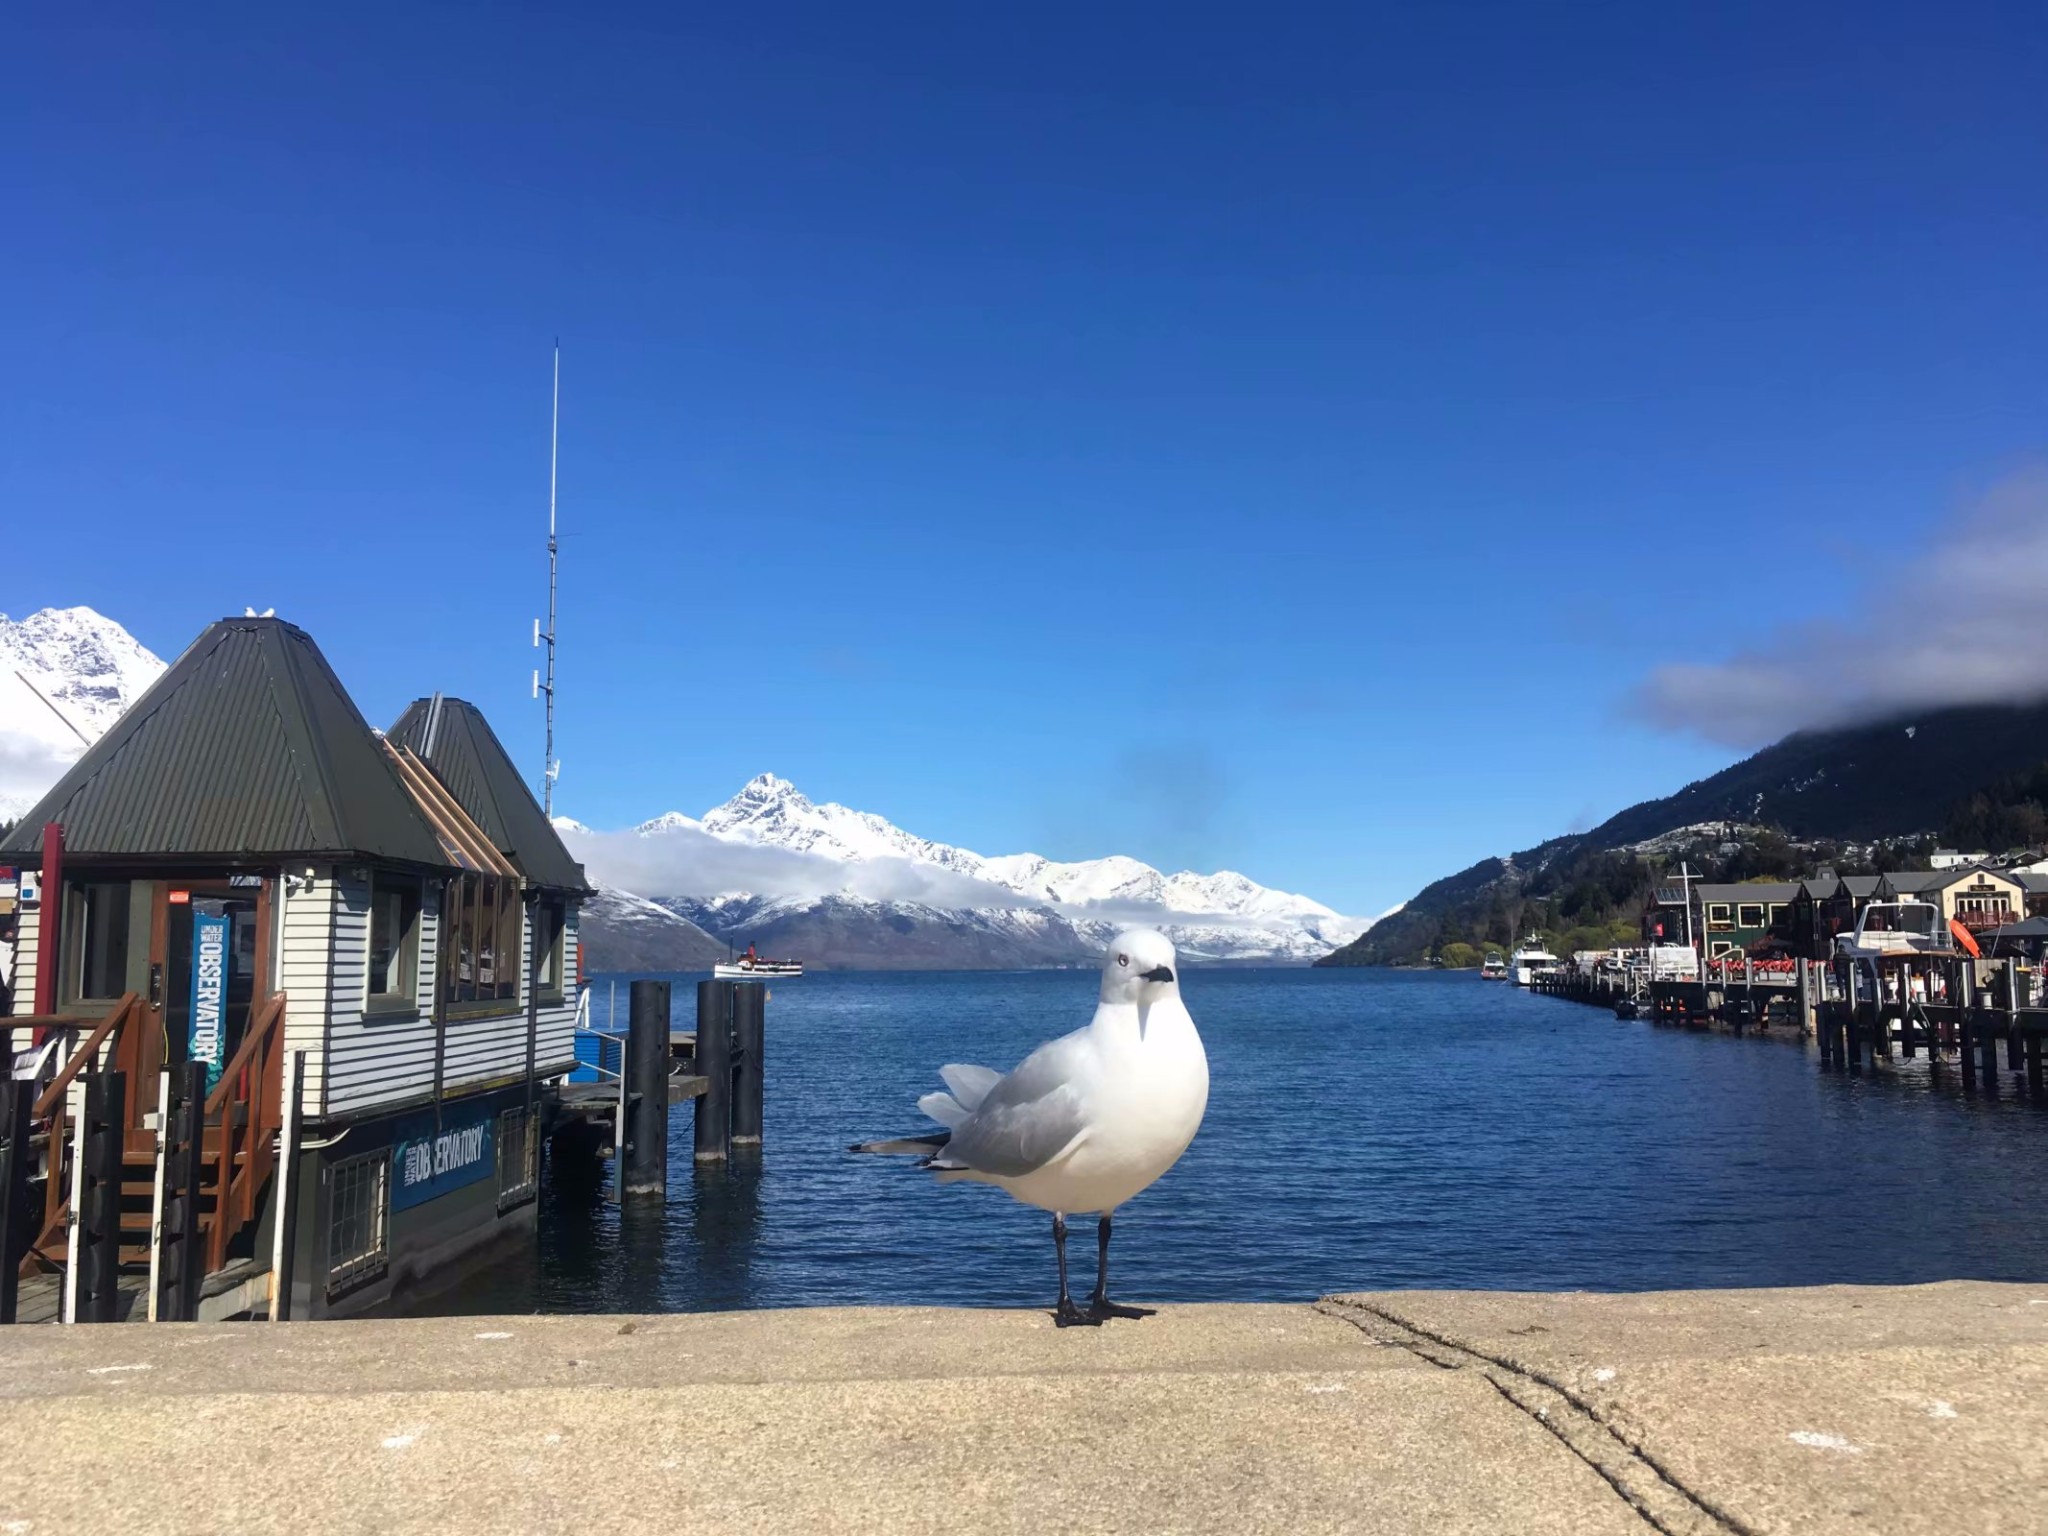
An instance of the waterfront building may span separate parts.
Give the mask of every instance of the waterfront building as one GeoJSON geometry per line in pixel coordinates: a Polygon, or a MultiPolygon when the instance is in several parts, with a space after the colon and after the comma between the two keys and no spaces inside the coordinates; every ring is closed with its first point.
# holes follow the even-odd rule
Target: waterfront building
{"type": "MultiPolygon", "coordinates": [[[[446,1285],[534,1227],[541,1085],[574,1069],[578,914],[589,886],[480,713],[462,701],[430,699],[411,705],[386,739],[369,726],[308,634],[281,620],[249,617],[212,624],[0,843],[0,863],[22,870],[12,961],[11,1038],[18,1060],[55,1088],[73,1050],[125,1075],[123,1188],[158,1179],[160,1075],[186,1082],[202,1063],[206,1087],[203,1291],[214,1315],[268,1310],[280,1271],[290,1273],[289,1316],[357,1313],[446,1285]]],[[[56,1107],[50,1187],[38,1191],[42,1250],[61,1253],[69,1217],[66,1126],[80,1115],[82,1078],[56,1107]]],[[[121,1254],[130,1272],[151,1257],[151,1211],[123,1204],[121,1254]]]]}
{"type": "Polygon", "coordinates": [[[1786,882],[1755,882],[1738,884],[1700,884],[1693,891],[1703,958],[1710,961],[1730,955],[1742,956],[1767,940],[1776,940],[1790,950],[1794,944],[1792,907],[1801,890],[1799,884],[1786,882]]]}
{"type": "Polygon", "coordinates": [[[1973,931],[1992,929],[2019,922],[2027,912],[2027,892],[2019,877],[2010,872],[1972,865],[1918,872],[1893,872],[1883,877],[1884,900],[1920,899],[1935,905],[1943,924],[1956,920],[1973,931]]]}
{"type": "Polygon", "coordinates": [[[2022,869],[2008,872],[2021,888],[2024,898],[2024,909],[2027,917],[2048,915],[2048,873],[2022,869]]]}

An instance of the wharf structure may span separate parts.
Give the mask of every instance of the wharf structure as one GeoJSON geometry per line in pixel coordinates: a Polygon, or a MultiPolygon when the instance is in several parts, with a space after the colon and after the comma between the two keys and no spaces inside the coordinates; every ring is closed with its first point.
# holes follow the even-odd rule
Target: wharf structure
{"type": "Polygon", "coordinates": [[[0,918],[12,982],[0,1010],[14,1071],[0,1099],[0,1320],[59,1311],[66,1319],[348,1316],[441,1288],[533,1231],[546,1092],[576,1067],[579,907],[591,888],[479,710],[439,696],[414,702],[386,735],[371,729],[308,634],[284,621],[253,616],[212,624],[0,844],[0,865],[16,870],[17,910],[0,918]]]}
{"type": "Polygon", "coordinates": [[[1653,894],[1643,919],[1646,949],[1580,952],[1534,986],[1538,992],[1614,1008],[1619,1016],[1686,1024],[1792,1028],[1817,1038],[1823,1061],[1853,1069],[1895,1054],[1956,1058],[1966,1081],[1995,1081],[2000,1066],[2024,1075],[2032,1092],[2048,1096],[2044,1073],[2048,1018],[2048,874],[1952,862],[1930,871],[1838,876],[1827,869],[1800,881],[1666,885],[1653,894]],[[1686,959],[1681,968],[1664,958],[1675,952],[1686,959]]]}

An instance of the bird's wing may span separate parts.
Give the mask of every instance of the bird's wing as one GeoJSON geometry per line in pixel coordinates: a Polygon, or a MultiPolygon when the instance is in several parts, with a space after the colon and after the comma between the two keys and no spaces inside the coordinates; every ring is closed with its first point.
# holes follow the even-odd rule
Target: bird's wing
{"type": "Polygon", "coordinates": [[[997,1176],[1018,1177],[1039,1169],[1064,1152],[1086,1128],[1084,1082],[1092,1066],[1092,1051],[1083,1031],[1046,1044],[991,1086],[976,1109],[958,1124],[935,1166],[955,1166],[997,1176]]]}

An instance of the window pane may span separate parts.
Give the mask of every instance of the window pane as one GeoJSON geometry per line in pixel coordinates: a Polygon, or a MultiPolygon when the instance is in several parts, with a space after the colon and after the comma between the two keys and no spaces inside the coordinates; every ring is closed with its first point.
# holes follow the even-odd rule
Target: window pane
{"type": "Polygon", "coordinates": [[[561,905],[555,902],[542,902],[535,907],[536,925],[535,941],[539,949],[538,979],[543,992],[559,995],[562,990],[562,942],[564,915],[561,905]]]}
{"type": "Polygon", "coordinates": [[[388,995],[399,991],[403,933],[403,898],[398,891],[373,886],[370,915],[370,990],[373,995],[388,995]]]}
{"type": "Polygon", "coordinates": [[[465,876],[462,881],[463,903],[456,935],[457,951],[457,983],[456,1000],[466,1002],[476,997],[476,933],[482,902],[481,883],[473,876],[465,876]]]}
{"type": "Polygon", "coordinates": [[[81,932],[79,941],[80,971],[78,994],[81,998],[119,998],[126,990],[130,905],[130,887],[128,882],[93,882],[80,887],[81,932]]]}
{"type": "Polygon", "coordinates": [[[499,903],[497,927],[497,951],[500,958],[496,996],[502,1000],[516,1000],[519,994],[520,970],[522,959],[522,927],[523,911],[516,884],[504,880],[499,886],[499,903]]]}
{"type": "Polygon", "coordinates": [[[416,995],[417,948],[416,937],[420,912],[420,891],[415,883],[392,877],[379,876],[373,881],[370,912],[370,966],[369,989],[373,996],[409,1000],[416,995]]]}
{"type": "Polygon", "coordinates": [[[484,999],[495,998],[498,978],[497,923],[499,893],[497,880],[483,881],[476,932],[475,997],[484,999]]]}

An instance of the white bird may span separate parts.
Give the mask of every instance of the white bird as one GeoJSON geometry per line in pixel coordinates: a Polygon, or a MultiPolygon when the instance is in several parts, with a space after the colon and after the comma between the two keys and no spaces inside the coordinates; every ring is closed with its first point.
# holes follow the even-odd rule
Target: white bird
{"type": "Polygon", "coordinates": [[[1107,1261],[1114,1210],[1164,1176],[1191,1143],[1206,1109],[1209,1071],[1200,1037],[1179,993],[1173,945],[1157,931],[1133,928],[1116,936],[1103,968],[1098,1005],[1089,1026],[1042,1045],[1007,1075],[979,1066],[949,1064],[939,1071],[948,1091],[923,1095],[918,1108],[949,1129],[939,1135],[856,1144],[854,1152],[917,1153],[942,1182],[973,1181],[996,1185],[1019,1201],[1051,1212],[1060,1286],[1055,1318],[1061,1326],[1148,1315],[1145,1310],[1115,1305],[1107,1296],[1107,1261]],[[1065,1247],[1067,1214],[1098,1212],[1098,1280],[1087,1312],[1077,1307],[1069,1294],[1065,1247]]]}

